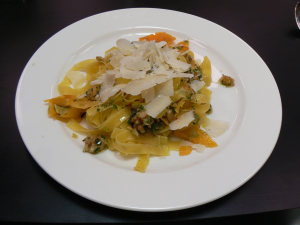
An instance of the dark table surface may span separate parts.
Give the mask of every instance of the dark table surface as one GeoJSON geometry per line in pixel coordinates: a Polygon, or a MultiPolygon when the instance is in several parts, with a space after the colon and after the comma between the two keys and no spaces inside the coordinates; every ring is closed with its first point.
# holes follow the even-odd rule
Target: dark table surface
{"type": "Polygon", "coordinates": [[[183,221],[192,222],[196,220],[204,222],[217,222],[213,218],[226,222],[232,218],[236,221],[266,221],[271,219],[275,222],[286,223],[296,219],[300,205],[300,152],[299,145],[300,129],[299,116],[300,58],[300,32],[295,24],[294,10],[297,0],[280,0],[242,1],[238,0],[158,1],[125,0],[121,1],[87,0],[27,0],[19,1],[15,0],[7,1],[1,0],[0,5],[0,29],[1,121],[1,142],[3,146],[0,152],[0,222],[119,222],[142,221],[183,221]],[[112,208],[95,203],[77,195],[60,185],[38,166],[27,150],[22,140],[17,127],[14,109],[14,101],[17,85],[23,69],[30,58],[39,47],[54,34],[69,25],[79,20],[92,15],[112,10],[136,7],[145,7],[169,9],[187,13],[204,18],[222,26],[237,35],[252,47],[263,59],[271,71],[277,83],[281,96],[283,109],[282,128],[278,141],[271,156],[258,173],[245,184],[233,192],[222,198],[207,204],[189,209],[172,212],[155,213],[133,212],[112,208]]]}

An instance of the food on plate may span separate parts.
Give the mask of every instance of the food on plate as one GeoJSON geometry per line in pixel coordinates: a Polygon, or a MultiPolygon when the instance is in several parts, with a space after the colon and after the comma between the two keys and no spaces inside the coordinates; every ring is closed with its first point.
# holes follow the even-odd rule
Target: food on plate
{"type": "Polygon", "coordinates": [[[229,76],[227,76],[223,74],[221,78],[220,77],[219,82],[223,85],[227,87],[231,87],[235,85],[234,80],[234,79],[229,76]]]}
{"type": "Polygon", "coordinates": [[[96,154],[107,149],[119,152],[121,156],[136,154],[138,159],[134,170],[141,172],[145,172],[148,165],[150,155],[160,156],[164,157],[169,155],[171,151],[179,151],[180,156],[190,155],[193,149],[201,153],[205,147],[211,148],[219,145],[211,138],[221,136],[228,128],[227,122],[210,119],[206,116],[212,112],[211,99],[212,91],[208,89],[212,81],[211,76],[211,62],[206,55],[202,61],[194,58],[194,54],[189,48],[189,40],[185,40],[175,43],[176,38],[164,32],[158,32],[141,38],[137,41],[131,41],[124,39],[117,40],[116,45],[105,52],[104,56],[96,56],[96,59],[88,59],[78,63],[72,67],[58,86],[60,96],[44,101],[49,103],[48,116],[66,123],[69,128],[75,132],[86,134],[83,151],[96,154]],[[93,129],[88,129],[80,123],[85,119],[93,129]]]}

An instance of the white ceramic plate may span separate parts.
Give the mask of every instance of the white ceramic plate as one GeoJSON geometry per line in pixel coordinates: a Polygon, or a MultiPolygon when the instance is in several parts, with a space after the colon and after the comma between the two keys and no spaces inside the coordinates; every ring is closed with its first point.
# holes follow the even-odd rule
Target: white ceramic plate
{"type": "Polygon", "coordinates": [[[90,200],[106,205],[123,209],[139,211],[168,211],[189,208],[210,202],[232,192],[246,182],[259,170],[269,157],[276,143],[280,131],[282,114],[280,95],[272,74],[261,58],[242,40],[227,30],[207,20],[187,14],[168,10],[143,8],[141,9],[127,9],[107,12],[92,16],[70,25],[53,36],[39,48],[29,61],[23,72],[18,85],[15,102],[17,123],[22,137],[30,153],[39,165],[55,180],[72,191],[90,200]],[[115,45],[116,39],[123,38],[133,40],[158,31],[165,31],[176,37],[178,41],[189,38],[191,48],[198,58],[207,55],[214,66],[213,73],[213,81],[217,81],[221,73],[232,76],[236,82],[236,86],[232,88],[225,88],[215,83],[211,84],[213,113],[210,117],[230,121],[230,129],[223,135],[215,140],[220,146],[213,149],[206,149],[204,153],[193,152],[190,156],[179,157],[178,152],[172,152],[171,156],[164,159],[152,157],[146,173],[142,174],[133,170],[137,158],[125,159],[110,151],[106,151],[97,155],[83,153],[83,136],[75,140],[71,137],[72,133],[63,123],[47,118],[47,105],[42,101],[58,95],[56,87],[72,65],[84,59],[93,58],[97,55],[104,55],[104,51],[115,45]]]}

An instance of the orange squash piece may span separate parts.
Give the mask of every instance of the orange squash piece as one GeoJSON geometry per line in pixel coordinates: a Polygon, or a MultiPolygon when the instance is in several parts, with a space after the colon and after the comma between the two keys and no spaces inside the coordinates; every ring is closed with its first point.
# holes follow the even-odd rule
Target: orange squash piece
{"type": "Polygon", "coordinates": [[[182,53],[188,51],[189,49],[189,42],[190,41],[187,40],[177,43],[177,45],[181,45],[183,46],[179,49],[180,50],[178,51],[182,53]]]}
{"type": "Polygon", "coordinates": [[[63,96],[59,96],[51,99],[44,100],[44,102],[48,102],[54,104],[64,107],[68,107],[69,105],[68,101],[71,100],[75,100],[76,98],[76,96],[72,95],[61,95],[63,96]]]}
{"type": "Polygon", "coordinates": [[[147,36],[139,38],[140,41],[145,40],[149,41],[153,41],[154,40],[156,42],[166,41],[168,45],[172,44],[175,39],[176,41],[176,38],[171,35],[164,32],[156,32],[155,34],[151,34],[147,36]]]}
{"type": "Polygon", "coordinates": [[[182,156],[183,156],[191,154],[192,151],[192,147],[190,146],[181,146],[179,150],[179,155],[182,156]]]}
{"type": "Polygon", "coordinates": [[[206,146],[207,147],[211,147],[209,148],[216,147],[218,146],[216,142],[205,132],[203,130],[199,129],[198,131],[199,137],[197,138],[190,139],[192,140],[190,141],[196,144],[198,143],[206,146]]]}
{"type": "Polygon", "coordinates": [[[173,131],[176,136],[188,141],[189,141],[195,144],[201,144],[211,148],[212,147],[216,147],[218,146],[216,142],[205,132],[197,126],[195,125],[194,125],[185,129],[177,130],[173,131]]]}

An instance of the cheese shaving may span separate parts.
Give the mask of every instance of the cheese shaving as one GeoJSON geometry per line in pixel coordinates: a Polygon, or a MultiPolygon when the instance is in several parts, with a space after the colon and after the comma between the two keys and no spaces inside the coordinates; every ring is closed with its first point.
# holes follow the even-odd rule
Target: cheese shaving
{"type": "Polygon", "coordinates": [[[114,95],[119,91],[127,85],[125,84],[120,84],[112,87],[108,87],[103,91],[101,92],[100,97],[102,103],[106,102],[108,99],[110,97],[114,95]]]}
{"type": "Polygon", "coordinates": [[[229,123],[225,121],[210,119],[206,127],[205,125],[205,129],[208,134],[213,137],[218,137],[227,131],[229,127],[229,123]]]}
{"type": "Polygon", "coordinates": [[[205,149],[205,146],[201,144],[195,144],[191,142],[183,140],[180,142],[181,147],[182,146],[190,146],[199,153],[203,153],[205,149]]]}
{"type": "Polygon", "coordinates": [[[103,77],[103,82],[100,90],[99,92],[100,96],[102,92],[106,90],[106,89],[111,87],[113,86],[115,82],[115,78],[114,74],[109,74],[107,73],[103,75],[104,79],[103,77]]]}
{"type": "Polygon", "coordinates": [[[128,83],[126,87],[123,90],[125,93],[130,94],[135,96],[141,94],[142,91],[150,88],[153,87],[158,84],[166,81],[171,78],[163,75],[158,75],[156,76],[147,76],[143,79],[140,79],[134,80],[128,83]]]}
{"type": "Polygon", "coordinates": [[[159,95],[157,97],[152,100],[149,104],[145,106],[146,112],[148,115],[154,118],[168,106],[169,106],[172,101],[171,100],[169,96],[159,95]]]}
{"type": "Polygon", "coordinates": [[[173,121],[169,124],[170,130],[177,130],[182,128],[188,126],[190,122],[191,122],[195,119],[194,116],[193,111],[190,111],[186,113],[181,115],[177,120],[173,121]]]}
{"type": "Polygon", "coordinates": [[[90,82],[90,85],[98,85],[103,83],[104,79],[105,76],[101,76],[97,78],[97,79],[90,82]]]}
{"type": "Polygon", "coordinates": [[[134,50],[135,52],[136,48],[133,44],[131,44],[129,40],[125,39],[118,39],[116,42],[116,44],[117,46],[124,55],[131,55],[134,50]]]}
{"type": "Polygon", "coordinates": [[[144,98],[146,103],[147,103],[153,100],[155,96],[155,91],[154,87],[152,87],[146,90],[144,90],[140,93],[142,94],[142,98],[144,98]]]}
{"type": "Polygon", "coordinates": [[[205,82],[204,81],[194,80],[191,82],[191,88],[196,92],[198,92],[205,84],[205,82]]]}
{"type": "Polygon", "coordinates": [[[128,56],[124,58],[119,62],[121,63],[121,67],[126,67],[127,69],[139,71],[141,70],[146,71],[151,69],[150,64],[146,59],[140,56],[138,57],[128,56]]]}
{"type": "Polygon", "coordinates": [[[187,63],[183,62],[179,60],[177,60],[178,55],[179,57],[179,52],[175,49],[171,50],[167,50],[163,51],[163,54],[167,63],[177,72],[183,72],[187,71],[190,67],[191,65],[187,63]]]}
{"type": "Polygon", "coordinates": [[[126,57],[120,52],[114,55],[110,58],[110,64],[116,68],[119,68],[121,66],[121,62],[120,61],[124,58],[126,57]]]}
{"type": "Polygon", "coordinates": [[[123,78],[128,79],[137,80],[135,79],[145,78],[146,72],[147,71],[136,71],[125,68],[121,68],[120,70],[120,74],[123,78]]]}
{"type": "Polygon", "coordinates": [[[173,96],[174,94],[173,80],[171,79],[169,80],[168,80],[162,83],[155,86],[155,94],[156,96],[161,95],[169,96],[173,96]]]}

